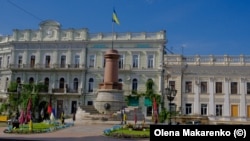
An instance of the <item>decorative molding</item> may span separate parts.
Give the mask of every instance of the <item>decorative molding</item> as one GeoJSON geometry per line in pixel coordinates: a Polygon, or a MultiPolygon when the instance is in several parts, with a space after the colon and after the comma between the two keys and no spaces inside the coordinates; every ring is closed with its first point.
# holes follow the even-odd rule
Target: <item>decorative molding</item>
{"type": "Polygon", "coordinates": [[[240,78],[240,81],[244,83],[247,81],[247,78],[240,78]]]}
{"type": "Polygon", "coordinates": [[[214,77],[210,77],[209,80],[210,82],[214,82],[215,80],[215,78],[214,77]]]}
{"type": "Polygon", "coordinates": [[[227,82],[228,82],[232,79],[227,77],[226,77],[225,80],[227,82]]]}

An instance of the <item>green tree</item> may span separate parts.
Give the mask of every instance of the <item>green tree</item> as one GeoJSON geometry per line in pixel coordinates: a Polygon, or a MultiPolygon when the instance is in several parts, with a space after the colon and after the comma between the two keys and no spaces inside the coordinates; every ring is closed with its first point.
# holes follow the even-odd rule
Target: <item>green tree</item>
{"type": "Polygon", "coordinates": [[[22,109],[26,110],[28,105],[29,98],[31,98],[32,102],[32,106],[31,109],[32,114],[34,114],[34,110],[38,108],[39,105],[36,103],[39,103],[39,95],[38,93],[44,89],[46,89],[46,86],[43,84],[33,84],[35,83],[27,84],[22,84],[21,87],[20,95],[18,96],[17,90],[18,84],[15,82],[11,82],[11,83],[8,89],[10,90],[9,93],[8,103],[9,103],[11,112],[12,111],[15,111],[20,110],[16,108],[19,107],[22,109]]]}

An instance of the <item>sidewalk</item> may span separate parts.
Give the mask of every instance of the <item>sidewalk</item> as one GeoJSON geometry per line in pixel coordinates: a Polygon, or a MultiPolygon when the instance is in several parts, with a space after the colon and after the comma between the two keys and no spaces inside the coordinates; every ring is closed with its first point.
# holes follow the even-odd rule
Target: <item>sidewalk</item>
{"type": "MultiPolygon", "coordinates": [[[[91,122],[86,120],[84,121],[79,121],[74,123],[74,126],[56,131],[55,132],[36,134],[9,134],[3,133],[3,130],[7,128],[5,127],[0,127],[0,140],[12,140],[33,141],[84,141],[113,141],[132,141],[130,140],[137,141],[147,141],[150,139],[121,139],[104,136],[103,133],[104,129],[110,128],[114,125],[120,124],[120,122],[118,121],[111,121],[105,122],[99,121],[91,122]]],[[[72,124],[72,119],[66,119],[65,122],[71,122],[72,124]]]]}

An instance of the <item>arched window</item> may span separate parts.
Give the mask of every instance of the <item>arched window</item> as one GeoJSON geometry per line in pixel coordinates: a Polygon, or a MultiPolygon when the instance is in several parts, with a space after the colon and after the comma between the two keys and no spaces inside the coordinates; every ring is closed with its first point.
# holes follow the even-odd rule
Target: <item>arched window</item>
{"type": "Polygon", "coordinates": [[[31,77],[29,79],[29,84],[33,84],[34,83],[34,79],[35,78],[31,77]]]}
{"type": "Polygon", "coordinates": [[[150,77],[147,81],[147,88],[150,90],[154,89],[153,88],[153,81],[150,77]]]}
{"type": "Polygon", "coordinates": [[[132,81],[132,89],[133,91],[137,91],[138,85],[138,80],[134,78],[132,81]]]}
{"type": "Polygon", "coordinates": [[[73,88],[76,92],[78,89],[78,78],[74,78],[73,83],[73,88]]]}
{"type": "Polygon", "coordinates": [[[64,84],[65,82],[64,78],[60,78],[59,83],[59,88],[64,88],[64,84]]]}
{"type": "Polygon", "coordinates": [[[90,78],[88,82],[88,92],[93,92],[94,80],[93,78],[90,78]]]}
{"type": "Polygon", "coordinates": [[[22,83],[21,82],[21,78],[19,77],[17,77],[16,82],[18,84],[22,83]]]}

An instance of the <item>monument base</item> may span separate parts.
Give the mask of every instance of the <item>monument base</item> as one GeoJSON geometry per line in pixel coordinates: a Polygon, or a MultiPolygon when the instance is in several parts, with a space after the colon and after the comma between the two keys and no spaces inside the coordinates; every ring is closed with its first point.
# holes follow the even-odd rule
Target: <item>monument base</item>
{"type": "Polygon", "coordinates": [[[112,114],[120,110],[125,107],[126,107],[126,103],[124,97],[124,92],[123,90],[109,89],[99,89],[97,93],[97,97],[94,103],[94,106],[96,110],[103,114],[112,114]]]}

